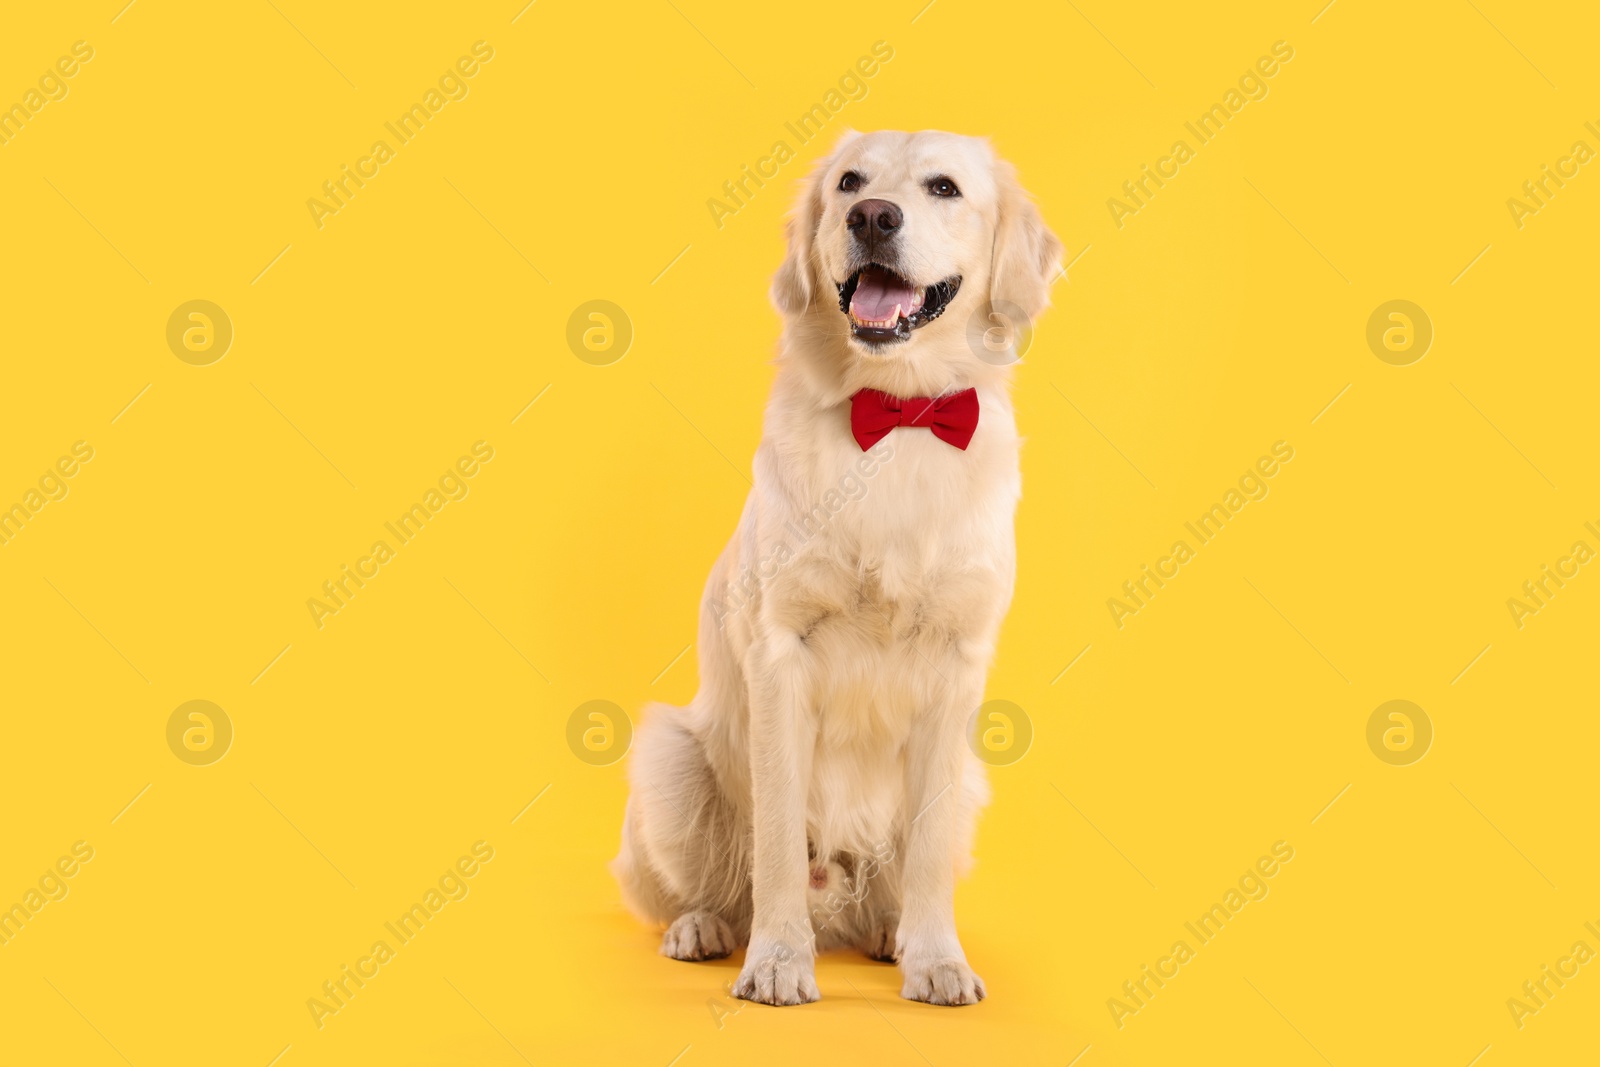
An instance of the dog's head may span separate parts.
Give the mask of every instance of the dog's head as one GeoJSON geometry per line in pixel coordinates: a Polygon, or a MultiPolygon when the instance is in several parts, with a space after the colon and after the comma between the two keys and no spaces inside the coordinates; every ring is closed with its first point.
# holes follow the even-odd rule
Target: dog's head
{"type": "Polygon", "coordinates": [[[985,140],[934,131],[911,133],[886,131],[867,134],[849,133],[811,175],[789,226],[789,252],[772,285],[772,301],[786,317],[808,319],[808,332],[834,333],[857,357],[879,362],[915,357],[920,349],[939,348],[950,354],[969,347],[967,324],[998,309],[1033,319],[1048,305],[1049,287],[1059,271],[1061,246],[1017,181],[1012,166],[997,158],[985,140]]]}

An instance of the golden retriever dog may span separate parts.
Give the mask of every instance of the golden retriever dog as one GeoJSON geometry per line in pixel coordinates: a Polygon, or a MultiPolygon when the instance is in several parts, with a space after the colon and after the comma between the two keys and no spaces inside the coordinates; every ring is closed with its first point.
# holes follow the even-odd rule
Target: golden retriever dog
{"type": "Polygon", "coordinates": [[[748,946],[733,995],[776,1006],[816,1001],[815,952],[848,947],[899,965],[907,999],[946,1005],[972,1004],[986,996],[958,938],[954,912],[955,879],[968,867],[977,812],[988,797],[985,776],[966,739],[1015,582],[1014,512],[1020,495],[1019,442],[1008,390],[1013,351],[994,341],[996,323],[1044,311],[1062,250],[1007,164],[983,140],[940,132],[851,132],[806,180],[770,296],[784,320],[778,367],[743,517],[708,579],[699,618],[700,691],[686,708],[647,708],[634,742],[621,850],[612,866],[629,907],[644,920],[666,926],[660,952],[681,961],[722,957],[748,946]]]}

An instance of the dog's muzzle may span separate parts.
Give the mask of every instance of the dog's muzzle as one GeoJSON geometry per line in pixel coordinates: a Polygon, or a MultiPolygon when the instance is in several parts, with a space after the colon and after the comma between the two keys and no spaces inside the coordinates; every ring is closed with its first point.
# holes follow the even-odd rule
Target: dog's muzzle
{"type": "Polygon", "coordinates": [[[852,337],[870,345],[896,343],[908,340],[912,332],[939,317],[959,290],[962,279],[958,274],[928,287],[917,287],[886,266],[872,262],[854,273],[844,283],[837,283],[840,310],[850,319],[852,337]]]}

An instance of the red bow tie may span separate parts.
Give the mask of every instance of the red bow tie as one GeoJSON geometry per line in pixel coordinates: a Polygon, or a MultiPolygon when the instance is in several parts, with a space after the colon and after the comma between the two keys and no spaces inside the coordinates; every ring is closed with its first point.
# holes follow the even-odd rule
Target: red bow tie
{"type": "Polygon", "coordinates": [[[878,390],[864,389],[851,396],[851,432],[862,450],[866,451],[898,426],[927,427],[938,438],[961,450],[968,447],[979,421],[979,405],[975,388],[967,389],[935,398],[899,398],[878,390]]]}

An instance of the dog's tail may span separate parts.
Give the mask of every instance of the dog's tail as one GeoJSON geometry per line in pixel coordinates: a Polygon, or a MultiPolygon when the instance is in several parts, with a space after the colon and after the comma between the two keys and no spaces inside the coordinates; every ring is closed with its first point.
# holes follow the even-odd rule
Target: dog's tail
{"type": "Polygon", "coordinates": [[[703,908],[724,915],[736,915],[749,888],[748,854],[736,808],[722,792],[701,738],[692,728],[694,709],[655,704],[644,709],[629,758],[630,792],[619,853],[611,865],[629,909],[648,922],[671,922],[688,908],[703,908]]]}
{"type": "Polygon", "coordinates": [[[640,836],[640,800],[637,773],[640,749],[650,743],[650,727],[656,718],[670,715],[680,710],[663,704],[647,705],[642,714],[639,728],[635,730],[628,760],[628,768],[631,787],[624,814],[619,851],[608,867],[621,888],[624,905],[641,920],[651,923],[669,922],[676,917],[671,911],[672,903],[654,872],[649,869],[647,851],[640,836]]]}

